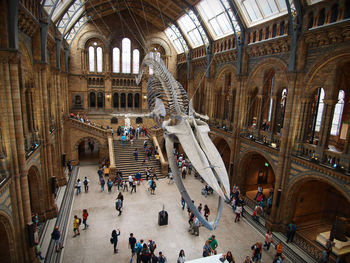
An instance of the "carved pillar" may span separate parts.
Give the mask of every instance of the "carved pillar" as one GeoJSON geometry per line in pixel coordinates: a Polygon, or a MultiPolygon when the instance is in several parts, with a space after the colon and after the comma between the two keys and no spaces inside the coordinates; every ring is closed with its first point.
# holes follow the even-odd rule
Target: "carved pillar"
{"type": "Polygon", "coordinates": [[[274,133],[275,124],[276,120],[277,108],[277,97],[278,96],[274,95],[272,97],[272,112],[269,128],[270,133],[271,131],[271,135],[275,134],[274,133]]]}
{"type": "Polygon", "coordinates": [[[261,126],[262,120],[262,112],[263,100],[263,96],[264,95],[260,94],[256,96],[257,104],[257,119],[256,128],[259,132],[261,126]]]}
{"type": "Polygon", "coordinates": [[[318,146],[322,148],[323,149],[327,149],[328,147],[329,140],[333,117],[335,106],[338,100],[334,100],[326,99],[322,102],[324,102],[324,107],[322,117],[322,122],[320,132],[319,141],[318,146]]]}
{"type": "Polygon", "coordinates": [[[306,140],[307,133],[308,129],[308,126],[312,117],[310,112],[312,103],[312,98],[308,97],[304,97],[306,98],[302,98],[301,107],[300,115],[301,114],[299,125],[300,123],[299,127],[300,127],[298,131],[296,141],[303,142],[306,140]]]}
{"type": "MultiPolygon", "coordinates": [[[[17,214],[18,218],[13,219],[17,220],[20,228],[18,232],[18,238],[22,247],[25,248],[27,247],[26,239],[24,231],[20,231],[25,229],[25,225],[27,221],[24,215],[24,208],[22,200],[22,191],[21,178],[19,168],[19,156],[17,150],[17,145],[16,141],[17,137],[15,132],[9,132],[9,143],[11,151],[10,161],[10,169],[12,170],[13,174],[12,178],[14,187],[12,189],[14,190],[13,195],[15,195],[17,203],[13,207],[18,209],[13,213],[17,214]]],[[[6,57],[3,62],[3,72],[2,76],[5,90],[4,94],[6,98],[8,120],[7,124],[10,131],[15,131],[14,108],[12,96],[12,87],[13,77],[10,73],[10,66],[9,57],[6,57]]],[[[28,260],[28,254],[26,249],[22,249],[21,254],[23,251],[23,255],[19,255],[25,258],[23,261],[28,260]]]]}

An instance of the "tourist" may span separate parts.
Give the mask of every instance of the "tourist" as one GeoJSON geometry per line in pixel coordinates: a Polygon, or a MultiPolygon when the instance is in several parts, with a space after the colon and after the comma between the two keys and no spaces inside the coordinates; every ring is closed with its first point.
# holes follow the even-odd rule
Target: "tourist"
{"type": "Polygon", "coordinates": [[[39,218],[37,213],[32,213],[32,221],[33,223],[35,228],[38,226],[39,222],[39,218]]]}
{"type": "Polygon", "coordinates": [[[268,252],[269,249],[272,242],[273,244],[273,241],[272,234],[270,230],[269,229],[265,235],[265,240],[264,249],[265,247],[268,252]]]}
{"type": "Polygon", "coordinates": [[[287,227],[287,242],[286,240],[287,244],[289,242],[293,242],[293,239],[296,232],[296,224],[295,226],[294,222],[291,222],[287,227]]]}
{"type": "Polygon", "coordinates": [[[276,253],[275,257],[282,256],[283,250],[283,246],[281,242],[279,242],[276,246],[275,248],[276,252],[276,253]]]}
{"type": "Polygon", "coordinates": [[[84,227],[83,230],[86,230],[89,226],[87,223],[87,219],[89,215],[87,209],[83,209],[83,215],[82,215],[84,227]]]}
{"type": "Polygon", "coordinates": [[[254,199],[255,200],[257,200],[258,197],[263,195],[263,189],[261,185],[258,185],[258,190],[256,195],[254,199]]]}
{"type": "Polygon", "coordinates": [[[136,194],[136,188],[137,182],[135,177],[133,180],[131,192],[132,195],[133,190],[136,194]]]}
{"type": "Polygon", "coordinates": [[[102,178],[104,173],[102,169],[102,166],[100,166],[97,172],[99,177],[100,180],[102,178]]]}
{"type": "Polygon", "coordinates": [[[192,164],[190,161],[188,164],[188,175],[191,175],[192,169],[192,164]]]}
{"type": "Polygon", "coordinates": [[[204,208],[204,216],[208,222],[208,216],[210,215],[210,211],[207,205],[205,205],[204,208]]]}
{"type": "Polygon", "coordinates": [[[155,253],[154,252],[156,248],[156,244],[155,241],[154,241],[151,239],[150,238],[148,245],[148,247],[151,253],[155,253]]]}
{"type": "Polygon", "coordinates": [[[120,216],[122,212],[123,204],[124,197],[123,196],[121,192],[120,191],[116,199],[117,200],[115,206],[116,204],[116,210],[119,212],[118,216],[120,216]]]}
{"type": "Polygon", "coordinates": [[[62,244],[61,235],[61,231],[60,231],[58,226],[55,226],[55,227],[51,235],[51,237],[55,242],[56,248],[55,246],[56,252],[59,252],[59,249],[63,249],[64,248],[62,244]]]}
{"type": "Polygon", "coordinates": [[[135,176],[135,177],[137,181],[137,183],[139,186],[141,181],[142,175],[140,171],[138,171],[135,176]]]}
{"type": "Polygon", "coordinates": [[[83,181],[85,193],[87,193],[89,188],[89,180],[86,176],[84,180],[85,181],[83,181]]]}
{"type": "Polygon", "coordinates": [[[173,175],[171,171],[171,169],[168,173],[168,180],[169,178],[168,184],[170,184],[174,183],[174,180],[173,175]]]}
{"type": "Polygon", "coordinates": [[[140,256],[143,246],[143,242],[144,242],[142,238],[139,243],[138,241],[135,246],[135,252],[137,256],[137,263],[140,263],[141,261],[141,256],[140,256]]]}
{"type": "Polygon", "coordinates": [[[105,181],[103,177],[101,177],[100,182],[101,188],[101,192],[104,191],[105,181]]]}
{"type": "Polygon", "coordinates": [[[122,143],[122,147],[124,147],[126,139],[126,135],[125,137],[124,133],[121,137],[122,143]]]}
{"type": "Polygon", "coordinates": [[[75,236],[80,235],[79,227],[81,223],[81,219],[76,216],[78,215],[74,215],[73,223],[73,227],[74,235],[73,237],[77,237],[75,236]]]}
{"type": "Polygon", "coordinates": [[[163,255],[161,251],[159,253],[158,262],[161,263],[166,263],[167,261],[166,257],[163,255]]]}
{"type": "MultiPolygon", "coordinates": [[[[284,262],[284,258],[286,258],[282,255],[280,256],[275,256],[275,257],[272,263],[283,263],[284,262]]],[[[326,261],[320,261],[323,262],[328,262],[328,260],[326,261]]]]}
{"type": "Polygon", "coordinates": [[[76,188],[76,195],[79,195],[81,192],[81,184],[80,179],[77,179],[76,188]]]}
{"type": "Polygon", "coordinates": [[[132,175],[129,175],[128,177],[129,187],[132,188],[133,180],[132,175]]]}
{"type": "Polygon", "coordinates": [[[35,243],[34,248],[35,248],[35,252],[36,258],[37,256],[40,260],[44,260],[44,257],[42,257],[40,249],[40,247],[39,243],[35,243]]]}
{"type": "Polygon", "coordinates": [[[199,213],[201,213],[202,207],[202,203],[200,203],[197,209],[198,209],[199,213]]]}
{"type": "Polygon", "coordinates": [[[216,239],[215,240],[215,235],[213,235],[207,240],[209,240],[209,244],[211,248],[212,253],[215,255],[217,254],[217,251],[216,250],[218,246],[218,243],[216,239]]]}
{"type": "Polygon", "coordinates": [[[199,219],[195,216],[193,220],[193,233],[191,233],[197,236],[199,236],[199,228],[200,224],[199,219]]]}
{"type": "Polygon", "coordinates": [[[251,248],[252,252],[252,261],[255,262],[260,262],[262,255],[262,243],[260,242],[255,243],[251,248]]]}
{"type": "Polygon", "coordinates": [[[154,179],[153,180],[153,176],[151,180],[152,181],[151,186],[151,194],[154,195],[155,195],[156,183],[154,179]]]}
{"type": "Polygon", "coordinates": [[[147,245],[147,244],[144,243],[140,254],[141,262],[144,263],[149,263],[151,256],[151,254],[147,245]]]}
{"type": "Polygon", "coordinates": [[[203,257],[207,257],[211,255],[211,249],[209,243],[211,242],[208,240],[206,240],[205,245],[203,247],[203,251],[202,255],[203,257]]]}
{"type": "Polygon", "coordinates": [[[128,241],[128,246],[131,250],[131,258],[130,262],[132,262],[132,259],[135,254],[135,249],[136,241],[137,243],[135,236],[134,238],[133,233],[130,233],[129,242],[128,241]]]}
{"type": "Polygon", "coordinates": [[[243,263],[253,263],[253,262],[249,256],[246,256],[245,261],[244,259],[243,263]]]}
{"type": "Polygon", "coordinates": [[[181,202],[182,210],[184,210],[185,206],[185,201],[183,197],[181,195],[181,202]]]}
{"type": "Polygon", "coordinates": [[[111,180],[109,179],[108,178],[107,184],[108,192],[111,193],[113,184],[111,180]]]}
{"type": "Polygon", "coordinates": [[[186,177],[186,166],[183,166],[182,169],[182,178],[185,179],[186,177]]]}
{"type": "Polygon", "coordinates": [[[235,261],[233,256],[231,252],[232,251],[228,251],[227,253],[222,255],[219,259],[221,262],[234,263],[235,263],[235,261]]]}
{"type": "Polygon", "coordinates": [[[159,258],[153,253],[151,253],[150,263],[159,263],[159,258]]]}
{"type": "Polygon", "coordinates": [[[125,190],[128,192],[128,184],[130,184],[126,181],[123,181],[122,184],[123,193],[125,190]]]}
{"type": "Polygon", "coordinates": [[[181,249],[179,253],[178,260],[177,258],[177,263],[184,263],[186,261],[185,257],[185,253],[183,249],[181,249]]]}
{"type": "Polygon", "coordinates": [[[242,207],[239,203],[238,205],[237,203],[235,211],[236,216],[235,219],[235,224],[238,220],[238,222],[240,221],[240,217],[242,212],[242,207]]]}
{"type": "Polygon", "coordinates": [[[136,147],[133,153],[135,160],[136,161],[138,161],[138,151],[136,147]]]}
{"type": "Polygon", "coordinates": [[[120,231],[118,228],[117,230],[113,230],[111,234],[111,243],[113,244],[114,252],[114,253],[118,253],[117,245],[118,241],[118,236],[120,235],[120,231]]]}

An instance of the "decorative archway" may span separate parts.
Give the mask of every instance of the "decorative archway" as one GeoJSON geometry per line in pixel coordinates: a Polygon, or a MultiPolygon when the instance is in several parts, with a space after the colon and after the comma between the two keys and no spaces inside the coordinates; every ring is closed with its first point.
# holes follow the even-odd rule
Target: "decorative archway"
{"type": "MultiPolygon", "coordinates": [[[[317,173],[306,173],[299,174],[299,175],[292,179],[289,184],[288,191],[286,192],[285,209],[283,210],[287,211],[285,218],[285,223],[290,222],[293,220],[297,203],[297,199],[299,194],[299,202],[303,191],[304,186],[310,183],[318,183],[322,185],[327,185],[331,189],[343,197],[342,199],[348,204],[347,207],[350,207],[350,194],[347,194],[348,190],[345,184],[335,181],[332,177],[317,173]]],[[[322,202],[318,201],[317,204],[322,203],[323,199],[322,198],[322,202]]],[[[312,190],[318,190],[316,185],[316,188],[312,190]]],[[[317,199],[320,200],[321,197],[317,199]]],[[[348,216],[350,217],[350,212],[348,216]]]]}
{"type": "Polygon", "coordinates": [[[43,193],[40,180],[40,174],[39,169],[35,166],[34,165],[29,168],[28,173],[28,181],[30,198],[30,202],[32,213],[37,213],[39,216],[42,215],[43,207],[43,202],[42,193],[43,193]]]}
{"type": "Polygon", "coordinates": [[[213,141],[213,142],[221,156],[226,168],[227,173],[230,174],[230,170],[229,169],[230,165],[230,161],[231,149],[227,141],[223,138],[218,136],[213,141]]]}
{"type": "Polygon", "coordinates": [[[274,189],[275,185],[275,171],[274,162],[271,157],[261,152],[257,151],[250,151],[244,154],[243,154],[239,161],[238,170],[239,173],[237,179],[237,184],[240,186],[242,193],[247,195],[247,197],[253,199],[257,191],[258,186],[263,186],[265,196],[267,197],[270,188],[274,189]]]}
{"type": "Polygon", "coordinates": [[[13,225],[12,224],[9,215],[5,212],[1,210],[0,211],[0,234],[1,238],[0,247],[0,262],[5,263],[13,263],[17,262],[17,255],[15,247],[15,241],[13,225]]]}
{"type": "Polygon", "coordinates": [[[80,139],[75,145],[75,147],[77,152],[77,156],[79,160],[79,162],[84,161],[95,162],[99,160],[100,158],[100,154],[101,144],[96,138],[87,136],[80,139]]]}

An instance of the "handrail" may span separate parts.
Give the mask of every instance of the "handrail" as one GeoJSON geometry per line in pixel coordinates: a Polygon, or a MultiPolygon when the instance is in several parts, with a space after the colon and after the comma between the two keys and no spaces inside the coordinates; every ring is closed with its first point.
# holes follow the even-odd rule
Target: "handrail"
{"type": "Polygon", "coordinates": [[[113,180],[116,174],[116,168],[114,152],[114,146],[112,132],[108,133],[108,147],[109,151],[110,169],[110,179],[112,179],[113,180]]]}
{"type": "Polygon", "coordinates": [[[165,176],[167,176],[168,172],[168,167],[169,167],[168,163],[165,159],[160,146],[158,142],[158,140],[156,136],[152,136],[152,140],[155,147],[156,148],[158,148],[159,158],[161,164],[162,170],[162,174],[165,176]]]}

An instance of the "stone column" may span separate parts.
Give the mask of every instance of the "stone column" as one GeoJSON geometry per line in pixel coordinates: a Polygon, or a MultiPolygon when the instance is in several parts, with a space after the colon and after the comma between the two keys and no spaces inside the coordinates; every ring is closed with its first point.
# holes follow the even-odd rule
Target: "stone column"
{"type": "MultiPolygon", "coordinates": [[[[4,58],[3,63],[3,72],[2,76],[5,90],[4,94],[6,97],[6,102],[8,111],[8,122],[4,125],[8,124],[8,128],[10,132],[8,133],[9,137],[8,145],[10,146],[11,155],[9,159],[11,162],[9,166],[13,173],[12,178],[14,187],[12,189],[14,190],[13,195],[15,194],[17,203],[12,207],[17,208],[16,213],[18,217],[13,219],[17,220],[20,228],[18,232],[18,237],[20,245],[24,248],[27,247],[25,234],[23,230],[25,229],[25,225],[27,221],[24,215],[24,209],[22,200],[21,181],[20,173],[19,168],[19,164],[15,132],[15,123],[14,118],[12,94],[10,69],[9,54],[7,54],[8,57],[4,58]]],[[[23,249],[23,254],[24,258],[28,260],[28,256],[27,249],[23,249]]]]}
{"type": "Polygon", "coordinates": [[[318,144],[318,148],[320,148],[323,150],[328,148],[328,146],[330,134],[334,112],[335,106],[338,100],[326,99],[324,101],[323,99],[324,105],[324,107],[322,117],[322,122],[320,132],[319,140],[318,144]]]}
{"type": "Polygon", "coordinates": [[[277,97],[278,96],[274,95],[272,97],[272,114],[269,127],[269,131],[271,132],[271,137],[274,134],[276,118],[277,110],[277,97]]]}
{"type": "Polygon", "coordinates": [[[257,118],[256,122],[257,120],[256,127],[257,131],[259,131],[261,126],[262,118],[262,114],[263,100],[263,96],[264,95],[260,94],[256,96],[257,104],[257,118]]]}

